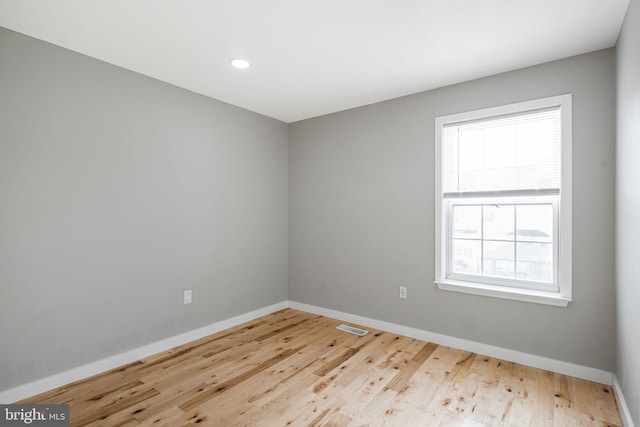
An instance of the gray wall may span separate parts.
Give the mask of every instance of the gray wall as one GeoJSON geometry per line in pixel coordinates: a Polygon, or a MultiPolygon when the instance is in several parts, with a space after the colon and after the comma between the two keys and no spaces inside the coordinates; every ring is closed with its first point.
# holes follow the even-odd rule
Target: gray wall
{"type": "Polygon", "coordinates": [[[290,128],[289,269],[289,296],[292,300],[606,370],[615,369],[614,220],[615,50],[609,49],[291,124],[290,128]],[[563,308],[436,290],[434,283],[434,117],[448,114],[570,92],[573,96],[573,302],[563,308]],[[408,286],[408,300],[398,299],[398,285],[408,286]]]}
{"type": "Polygon", "coordinates": [[[288,228],[288,125],[0,28],[0,338],[0,390],[287,299],[288,228]],[[194,290],[194,304],[182,305],[182,290],[194,290]]]}
{"type": "Polygon", "coordinates": [[[640,426],[640,183],[640,1],[631,0],[617,47],[617,124],[616,229],[617,312],[618,344],[617,349],[618,359],[616,375],[620,382],[635,424],[640,426]]]}

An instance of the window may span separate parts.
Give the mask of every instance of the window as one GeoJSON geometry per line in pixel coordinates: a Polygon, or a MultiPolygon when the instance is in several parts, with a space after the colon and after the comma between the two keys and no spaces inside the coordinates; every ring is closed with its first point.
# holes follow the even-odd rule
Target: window
{"type": "Polygon", "coordinates": [[[555,305],[566,306],[571,299],[571,94],[436,118],[436,284],[441,289],[555,305]]]}

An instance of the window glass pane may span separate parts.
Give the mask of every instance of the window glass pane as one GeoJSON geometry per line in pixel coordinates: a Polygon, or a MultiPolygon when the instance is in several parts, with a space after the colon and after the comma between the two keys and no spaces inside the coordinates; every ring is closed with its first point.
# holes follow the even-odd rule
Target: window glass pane
{"type": "Polygon", "coordinates": [[[548,142],[553,141],[560,141],[561,135],[560,123],[553,118],[549,117],[544,120],[522,123],[518,128],[517,166],[523,170],[523,174],[526,179],[518,185],[526,185],[527,180],[534,181],[539,188],[552,188],[557,178],[553,178],[555,171],[560,171],[560,144],[553,144],[548,142]],[[547,143],[540,143],[544,141],[547,143]]]}
{"type": "Polygon", "coordinates": [[[553,283],[553,255],[552,244],[546,243],[540,243],[518,242],[516,249],[517,259],[516,268],[517,270],[516,277],[521,280],[536,281],[540,282],[553,283]]]}
{"type": "Polygon", "coordinates": [[[458,175],[457,167],[448,167],[451,165],[457,165],[459,159],[458,128],[456,125],[451,127],[445,127],[443,130],[443,139],[448,142],[442,146],[443,152],[443,165],[445,165],[442,172],[443,174],[443,192],[447,193],[452,192],[457,192],[459,187],[458,180],[458,175]]]}
{"type": "Polygon", "coordinates": [[[515,230],[514,205],[483,205],[483,239],[500,240],[515,240],[515,230]]]}
{"type": "Polygon", "coordinates": [[[483,173],[483,133],[482,129],[476,129],[465,131],[458,128],[458,141],[459,147],[457,152],[458,156],[454,161],[454,166],[450,169],[455,171],[457,177],[459,186],[453,189],[454,192],[464,188],[467,191],[476,191],[484,189],[482,177],[483,173]]]}
{"type": "Polygon", "coordinates": [[[477,239],[481,239],[481,206],[477,205],[455,205],[453,208],[453,237],[456,238],[477,239]]]}
{"type": "Polygon", "coordinates": [[[451,267],[453,273],[468,274],[478,275],[481,274],[481,241],[475,240],[453,239],[452,242],[452,254],[451,267]]]}
{"type": "Polygon", "coordinates": [[[486,190],[491,190],[497,188],[501,188],[505,183],[512,182],[517,175],[516,160],[516,126],[513,124],[497,123],[492,126],[488,126],[484,129],[483,154],[483,182],[486,190]]]}
{"type": "Polygon", "coordinates": [[[483,260],[483,275],[505,278],[515,278],[515,244],[507,242],[484,241],[483,260]]]}
{"type": "Polygon", "coordinates": [[[553,239],[553,206],[550,204],[525,204],[517,206],[516,211],[517,241],[541,242],[552,243],[553,239]]]}

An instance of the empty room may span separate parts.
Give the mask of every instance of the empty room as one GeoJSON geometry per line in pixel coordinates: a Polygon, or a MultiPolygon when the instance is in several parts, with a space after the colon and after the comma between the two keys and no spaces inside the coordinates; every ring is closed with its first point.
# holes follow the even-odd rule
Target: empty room
{"type": "Polygon", "coordinates": [[[640,0],[507,0],[305,1],[0,0],[0,425],[61,426],[640,426],[640,0]]]}

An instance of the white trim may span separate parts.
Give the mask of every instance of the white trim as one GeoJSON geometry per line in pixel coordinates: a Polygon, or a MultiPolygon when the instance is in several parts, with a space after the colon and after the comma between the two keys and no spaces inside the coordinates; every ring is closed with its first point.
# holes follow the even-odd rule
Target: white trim
{"type": "Polygon", "coordinates": [[[573,192],[572,187],[572,147],[573,143],[572,136],[572,94],[567,94],[556,97],[561,104],[561,119],[562,123],[561,130],[562,134],[561,155],[561,192],[559,210],[559,268],[560,291],[563,297],[569,299],[572,297],[572,230],[573,226],[572,215],[572,196],[573,192]]]}
{"type": "Polygon", "coordinates": [[[443,198],[452,199],[464,199],[466,198],[473,199],[504,197],[524,197],[551,196],[561,194],[559,189],[548,188],[550,189],[533,189],[511,190],[489,191],[468,192],[450,193],[443,193],[443,198]]]}
{"type": "MultiPolygon", "coordinates": [[[[0,403],[11,403],[127,364],[220,331],[286,308],[291,308],[373,328],[430,342],[530,366],[608,385],[613,385],[622,415],[626,420],[631,420],[628,408],[624,401],[620,387],[612,373],[602,370],[494,346],[414,328],[292,301],[285,301],[262,308],[191,331],[90,363],[9,389],[0,391],[0,403]]],[[[626,427],[634,427],[631,422],[627,421],[626,427]]]]}
{"type": "MultiPolygon", "coordinates": [[[[443,116],[435,117],[435,163],[434,167],[435,177],[435,281],[440,289],[529,302],[548,304],[566,307],[572,299],[572,153],[572,93],[560,95],[443,116]],[[515,287],[506,286],[501,292],[486,291],[470,283],[469,290],[464,290],[464,282],[459,281],[455,286],[449,286],[447,259],[446,255],[448,242],[447,223],[448,214],[442,187],[442,167],[443,161],[442,136],[444,127],[449,124],[494,117],[560,106],[562,139],[561,148],[561,177],[560,196],[557,208],[558,214],[554,220],[559,222],[553,227],[558,230],[557,243],[554,238],[554,249],[557,268],[554,268],[555,280],[560,290],[558,298],[523,297],[521,292],[513,292],[512,297],[507,296],[515,287]]],[[[480,194],[471,194],[478,197],[480,194]]]]}
{"type": "Polygon", "coordinates": [[[531,354],[454,337],[374,319],[301,303],[289,301],[290,308],[308,312],[352,323],[409,337],[433,343],[505,360],[537,368],[596,382],[610,386],[612,382],[612,374],[607,371],[531,354]]]}
{"type": "MultiPolygon", "coordinates": [[[[483,120],[502,116],[528,112],[536,110],[548,109],[554,107],[561,106],[564,110],[566,101],[571,101],[572,93],[559,95],[508,104],[451,114],[436,117],[436,124],[440,123],[440,127],[454,123],[461,123],[476,120],[483,120]]],[[[566,119],[563,115],[562,120],[566,119]]]]}
{"type": "Polygon", "coordinates": [[[558,292],[548,292],[537,290],[479,283],[463,282],[458,282],[451,280],[435,281],[438,289],[482,296],[485,296],[527,302],[556,306],[565,308],[572,299],[561,296],[558,292]]]}
{"type": "Polygon", "coordinates": [[[255,319],[260,317],[289,307],[288,301],[284,301],[227,319],[165,339],[127,351],[46,377],[12,388],[0,391],[0,404],[9,404],[41,393],[115,368],[170,349],[255,319]]]}
{"type": "Polygon", "coordinates": [[[612,385],[622,421],[624,427],[634,427],[634,423],[632,418],[631,413],[624,397],[623,391],[621,386],[615,374],[612,374],[612,385]]]}

